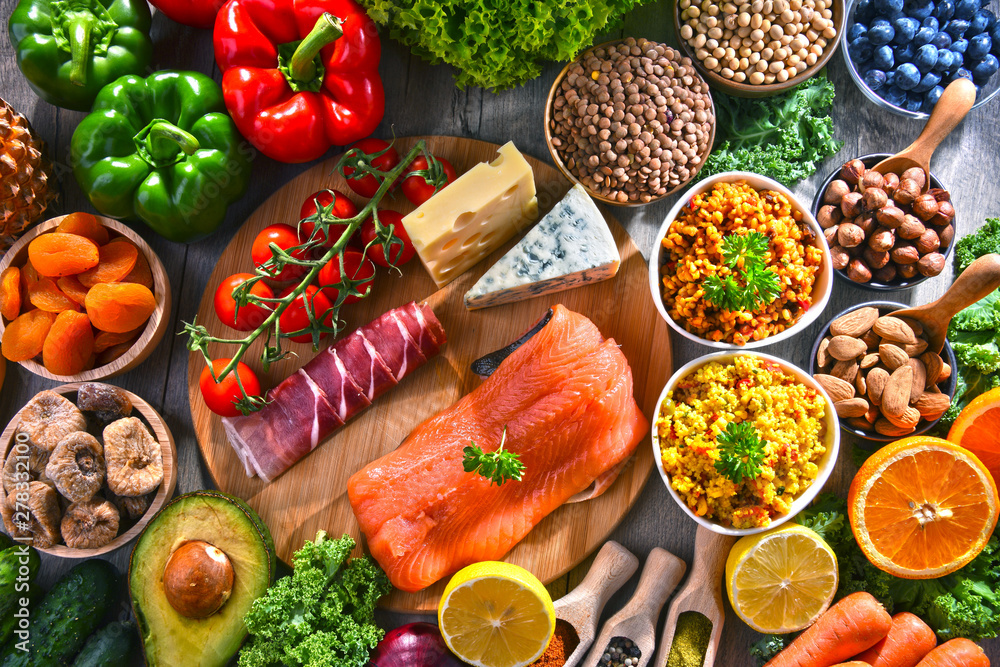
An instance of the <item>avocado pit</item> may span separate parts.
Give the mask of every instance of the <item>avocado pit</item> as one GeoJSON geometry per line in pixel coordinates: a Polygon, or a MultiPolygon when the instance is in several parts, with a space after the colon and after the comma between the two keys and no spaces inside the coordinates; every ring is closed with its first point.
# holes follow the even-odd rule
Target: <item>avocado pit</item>
{"type": "Polygon", "coordinates": [[[163,587],[168,602],[178,614],[188,618],[205,618],[214,614],[225,604],[232,594],[235,575],[230,559],[222,550],[207,542],[200,540],[183,542],[169,557],[163,571],[163,587]]]}

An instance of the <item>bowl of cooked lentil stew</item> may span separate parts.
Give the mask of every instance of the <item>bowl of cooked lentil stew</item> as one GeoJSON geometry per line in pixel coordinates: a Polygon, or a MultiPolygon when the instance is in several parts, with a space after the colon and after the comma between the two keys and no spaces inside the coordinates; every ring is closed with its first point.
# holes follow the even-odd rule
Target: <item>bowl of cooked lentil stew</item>
{"type": "Polygon", "coordinates": [[[649,273],[650,287],[657,309],[670,326],[684,337],[701,344],[722,349],[749,349],[782,341],[807,328],[823,312],[832,291],[833,274],[830,250],[812,213],[785,186],[765,177],[744,172],[728,172],[705,179],[694,186],[673,206],[660,229],[650,259],[649,273]]]}
{"type": "Polygon", "coordinates": [[[809,505],[833,473],[839,451],[840,437],[833,402],[821,385],[799,368],[775,357],[753,352],[720,352],[698,358],[678,369],[669,380],[658,401],[652,431],[652,448],[662,482],[683,511],[700,525],[720,534],[740,536],[758,533],[780,525],[809,505]]]}

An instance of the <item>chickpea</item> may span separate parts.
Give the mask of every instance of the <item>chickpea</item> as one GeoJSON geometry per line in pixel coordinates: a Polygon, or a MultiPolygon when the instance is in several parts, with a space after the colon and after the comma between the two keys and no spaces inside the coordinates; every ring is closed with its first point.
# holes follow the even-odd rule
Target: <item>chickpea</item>
{"type": "Polygon", "coordinates": [[[755,71],[749,75],[749,80],[751,84],[758,85],[763,84],[765,77],[763,73],[759,71],[755,71]]]}
{"type": "Polygon", "coordinates": [[[776,75],[776,80],[783,83],[788,80],[789,76],[789,71],[785,69],[781,69],[776,75]]]}
{"type": "Polygon", "coordinates": [[[683,25],[680,30],[680,35],[682,39],[687,40],[691,40],[693,36],[693,29],[688,25],[683,25]]]}
{"type": "Polygon", "coordinates": [[[742,27],[749,26],[751,22],[751,17],[749,13],[744,12],[739,15],[738,20],[738,25],[742,27]]]}

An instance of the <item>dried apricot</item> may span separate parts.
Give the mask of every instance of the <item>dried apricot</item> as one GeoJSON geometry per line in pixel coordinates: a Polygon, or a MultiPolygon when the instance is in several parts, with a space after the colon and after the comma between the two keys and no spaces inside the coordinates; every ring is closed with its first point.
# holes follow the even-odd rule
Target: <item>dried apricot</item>
{"type": "Polygon", "coordinates": [[[113,346],[98,354],[94,363],[95,369],[111,363],[121,357],[131,349],[134,341],[127,342],[118,344],[113,346]]]}
{"type": "MultiPolygon", "coordinates": [[[[137,248],[136,248],[137,256],[136,262],[134,267],[128,275],[123,278],[120,282],[140,284],[153,291],[154,285],[151,270],[148,261],[143,253],[137,248]]],[[[136,247],[132,242],[124,237],[115,237],[108,243],[124,243],[136,247]]]]}
{"type": "Polygon", "coordinates": [[[19,315],[22,301],[20,268],[11,266],[4,270],[0,275],[0,315],[7,320],[13,320],[19,315]]]}
{"type": "Polygon", "coordinates": [[[156,308],[156,300],[151,291],[142,285],[130,283],[98,283],[91,288],[86,297],[85,307],[95,328],[112,333],[121,333],[133,330],[141,326],[150,316],[156,308]]]}
{"type": "Polygon", "coordinates": [[[75,375],[86,369],[92,355],[94,346],[94,335],[87,314],[72,311],[63,311],[56,317],[45,339],[42,352],[44,367],[55,375],[75,375]]]}
{"type": "Polygon", "coordinates": [[[79,235],[60,232],[39,235],[28,244],[28,255],[31,263],[40,275],[48,277],[59,277],[81,273],[97,265],[100,260],[97,244],[90,239],[79,235]]]}
{"type": "Polygon", "coordinates": [[[55,231],[73,234],[86,237],[100,245],[108,243],[109,239],[109,232],[93,214],[82,212],[75,212],[66,215],[56,228],[55,231]]]}
{"type": "Polygon", "coordinates": [[[100,260],[98,265],[79,274],[78,278],[85,287],[92,287],[98,283],[108,283],[119,282],[133,270],[137,261],[138,251],[135,246],[130,243],[120,243],[107,244],[99,247],[99,254],[100,260]]]}
{"type": "Polygon", "coordinates": [[[60,290],[51,278],[42,278],[30,287],[28,295],[32,305],[42,310],[57,313],[68,310],[79,311],[79,304],[60,290]]]}
{"type": "Polygon", "coordinates": [[[42,352],[43,344],[56,317],[55,313],[34,309],[20,315],[6,326],[0,345],[0,351],[5,358],[11,361],[18,362],[25,361],[33,358],[42,352]]]}
{"type": "Polygon", "coordinates": [[[94,351],[99,354],[112,347],[124,343],[129,343],[130,346],[141,334],[145,327],[141,326],[135,330],[124,332],[114,332],[98,331],[95,336],[94,351]]]}
{"type": "Polygon", "coordinates": [[[20,273],[22,298],[26,298],[30,287],[33,283],[38,281],[41,278],[29,260],[20,268],[20,273]]]}
{"type": "Polygon", "coordinates": [[[68,297],[80,305],[84,305],[87,292],[89,288],[83,285],[76,276],[66,276],[57,279],[56,283],[59,289],[68,297]]]}

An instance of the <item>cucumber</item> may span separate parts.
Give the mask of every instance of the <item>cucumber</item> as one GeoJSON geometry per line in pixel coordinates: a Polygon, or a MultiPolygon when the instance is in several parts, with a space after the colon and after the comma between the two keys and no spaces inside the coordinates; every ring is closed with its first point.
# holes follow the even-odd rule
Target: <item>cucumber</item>
{"type": "Polygon", "coordinates": [[[13,540],[5,533],[0,533],[0,551],[2,551],[14,544],[13,540]]]}
{"type": "MultiPolygon", "coordinates": [[[[9,614],[6,618],[0,620],[0,647],[2,647],[9,641],[13,642],[15,639],[13,635],[19,620],[14,614],[19,609],[15,607],[14,611],[9,614]]],[[[28,606],[31,615],[29,618],[33,617],[34,611],[43,594],[40,586],[32,585],[27,593],[17,593],[18,598],[26,596],[30,599],[28,606]]],[[[4,656],[3,650],[0,650],[0,663],[4,656]]]]}
{"type": "Polygon", "coordinates": [[[73,667],[118,667],[131,664],[138,648],[138,636],[135,624],[130,622],[114,621],[105,626],[89,637],[87,641],[73,663],[73,667]]]}
{"type": "Polygon", "coordinates": [[[11,637],[3,631],[10,623],[11,616],[15,611],[19,599],[26,596],[27,591],[16,591],[18,583],[17,579],[20,573],[21,561],[27,553],[28,580],[30,589],[40,566],[40,560],[38,552],[31,546],[12,546],[0,551],[0,647],[11,637]]]}

